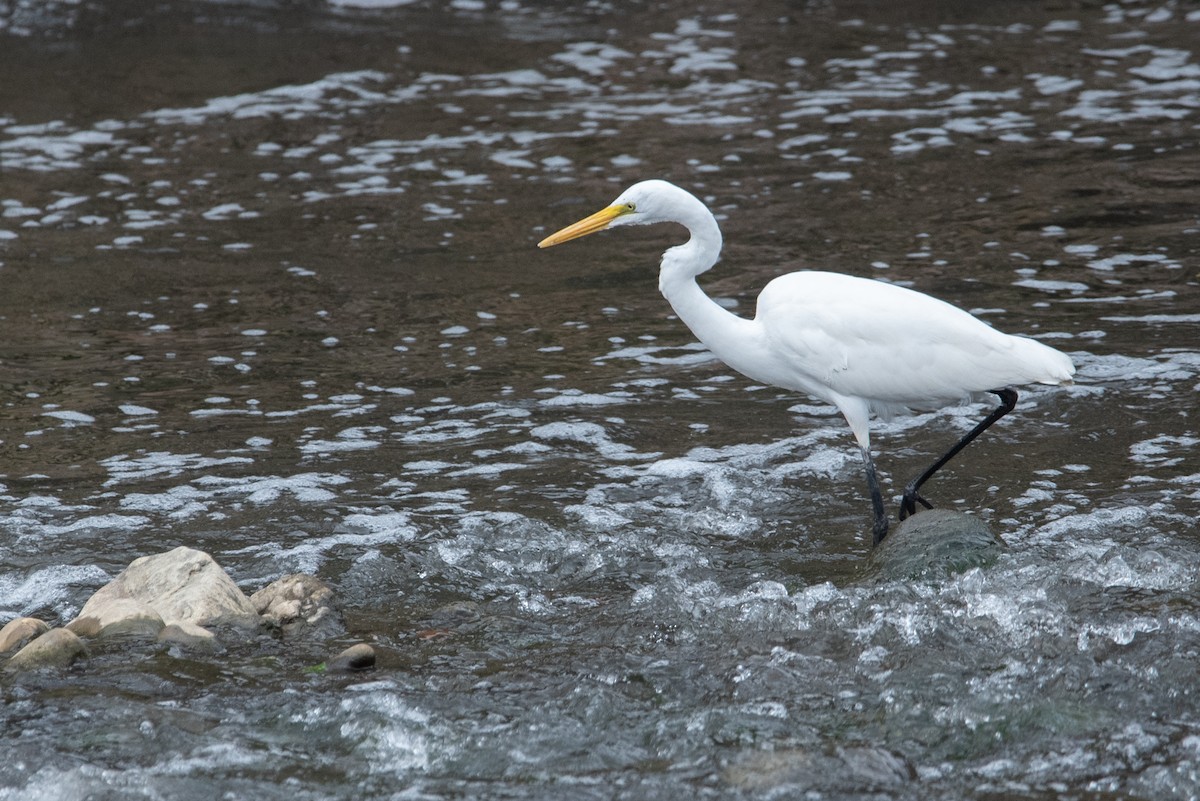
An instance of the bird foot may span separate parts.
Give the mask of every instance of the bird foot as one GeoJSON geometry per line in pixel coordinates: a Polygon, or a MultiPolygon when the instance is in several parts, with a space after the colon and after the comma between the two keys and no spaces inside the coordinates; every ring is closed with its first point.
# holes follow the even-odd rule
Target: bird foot
{"type": "Polygon", "coordinates": [[[888,535],[889,525],[886,515],[875,519],[873,530],[873,541],[872,546],[877,547],[883,540],[888,535]]]}
{"type": "Polygon", "coordinates": [[[902,521],[908,517],[915,514],[917,510],[916,506],[918,502],[926,509],[932,509],[933,505],[917,492],[915,488],[910,487],[906,489],[902,498],[899,515],[899,519],[902,521]]]}

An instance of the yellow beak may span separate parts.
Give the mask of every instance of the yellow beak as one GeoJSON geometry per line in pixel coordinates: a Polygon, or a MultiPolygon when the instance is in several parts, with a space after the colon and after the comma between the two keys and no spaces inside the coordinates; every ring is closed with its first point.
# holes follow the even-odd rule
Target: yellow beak
{"type": "Polygon", "coordinates": [[[546,248],[603,230],[609,226],[616,219],[632,210],[626,205],[614,205],[606,208],[558,231],[539,242],[538,248],[546,248]]]}

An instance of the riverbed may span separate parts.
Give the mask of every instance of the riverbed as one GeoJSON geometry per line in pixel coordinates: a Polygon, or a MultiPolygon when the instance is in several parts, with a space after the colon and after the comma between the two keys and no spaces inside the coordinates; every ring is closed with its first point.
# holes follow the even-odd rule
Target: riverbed
{"type": "MultiPolygon", "coordinates": [[[[209,551],[248,594],[287,573],[311,572],[336,591],[354,640],[377,648],[377,669],[361,675],[313,673],[326,651],[252,641],[204,659],[152,648],[98,652],[69,668],[0,683],[0,799],[661,798],[1194,798],[1200,791],[1200,616],[1196,397],[1200,386],[1200,13],[1192,3],[801,3],[317,2],[9,3],[0,9],[0,623],[27,614],[60,626],[132,559],[183,545],[209,551]],[[726,240],[722,260],[700,283],[729,310],[753,317],[756,293],[776,274],[813,267],[893,282],[944,298],[1006,332],[1031,336],[1071,355],[1076,385],[1022,389],[1019,406],[926,486],[934,504],[979,517],[1010,546],[994,564],[945,575],[887,578],[871,570],[870,506],[855,441],[835,408],[737,376],[699,345],[657,291],[657,256],[684,233],[673,225],[621,230],[542,251],[536,242],[651,176],[689,188],[718,215],[726,240]]],[[[989,411],[978,403],[876,423],[872,440],[891,511],[905,483],[989,411]]]]}

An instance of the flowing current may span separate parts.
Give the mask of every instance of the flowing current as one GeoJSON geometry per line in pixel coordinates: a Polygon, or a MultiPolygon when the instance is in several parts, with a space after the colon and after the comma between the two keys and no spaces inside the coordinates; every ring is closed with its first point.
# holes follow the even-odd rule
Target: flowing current
{"type": "MultiPolygon", "coordinates": [[[[335,589],[355,641],[376,647],[379,666],[367,674],[313,674],[327,649],[251,638],[214,659],[143,646],[97,648],[69,669],[0,681],[0,799],[671,798],[1195,798],[1200,792],[1197,392],[1200,388],[1200,10],[1190,2],[899,4],[339,0],[331,2],[0,2],[0,623],[27,614],[60,626],[132,559],[183,545],[209,551],[248,594],[286,573],[311,572],[335,589]],[[703,287],[733,312],[752,317],[756,292],[778,273],[812,266],[909,285],[1069,353],[1079,369],[1075,387],[1022,390],[1019,406],[926,486],[933,503],[980,517],[1011,546],[994,564],[944,576],[889,577],[869,562],[871,516],[857,448],[837,410],[736,376],[699,346],[656,291],[657,255],[682,235],[674,226],[620,231],[540,252],[536,241],[652,176],[689,188],[718,214],[728,244],[703,287]]],[[[873,438],[892,513],[902,485],[988,412],[977,404],[877,424],[873,438]]]]}

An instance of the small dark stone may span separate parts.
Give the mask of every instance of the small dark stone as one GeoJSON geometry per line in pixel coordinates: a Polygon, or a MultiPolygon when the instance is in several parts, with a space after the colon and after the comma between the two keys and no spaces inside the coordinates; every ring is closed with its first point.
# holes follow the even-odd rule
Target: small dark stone
{"type": "Polygon", "coordinates": [[[347,672],[368,670],[374,667],[376,662],[376,655],[374,649],[367,644],[359,643],[344,650],[327,664],[327,670],[331,672],[347,672]]]}
{"type": "Polygon", "coordinates": [[[431,615],[430,622],[434,624],[434,628],[453,628],[478,622],[482,617],[479,605],[472,601],[457,601],[438,607],[431,615]]]}

